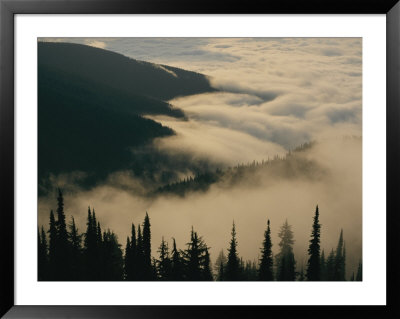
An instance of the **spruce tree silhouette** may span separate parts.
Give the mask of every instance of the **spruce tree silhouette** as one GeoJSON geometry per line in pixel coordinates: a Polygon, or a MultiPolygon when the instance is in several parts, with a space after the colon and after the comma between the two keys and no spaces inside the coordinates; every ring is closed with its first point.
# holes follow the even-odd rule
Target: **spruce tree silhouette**
{"type": "Polygon", "coordinates": [[[207,247],[202,238],[198,236],[197,232],[194,231],[192,226],[190,239],[191,239],[189,243],[187,243],[187,248],[183,253],[185,269],[185,279],[191,281],[199,281],[204,280],[204,276],[205,262],[207,251],[207,247]]]}
{"type": "Polygon", "coordinates": [[[171,280],[176,281],[182,281],[184,278],[183,260],[180,252],[177,250],[175,237],[173,240],[172,258],[171,273],[171,280]]]}
{"type": "Polygon", "coordinates": [[[164,237],[162,237],[162,241],[159,248],[158,253],[159,251],[159,258],[156,262],[157,276],[157,278],[163,281],[170,280],[171,278],[171,272],[172,268],[171,261],[169,254],[168,244],[164,239],[164,237]]]}
{"type": "Polygon", "coordinates": [[[93,208],[93,215],[89,206],[88,210],[87,225],[87,229],[84,235],[84,267],[84,272],[86,280],[91,281],[95,280],[99,280],[99,266],[98,261],[97,238],[97,226],[95,212],[93,208]]]}
{"type": "Polygon", "coordinates": [[[309,257],[307,267],[307,274],[306,272],[307,281],[321,281],[320,271],[320,266],[321,268],[320,261],[320,230],[321,226],[319,222],[319,210],[317,204],[316,208],[315,215],[313,219],[313,223],[311,237],[309,246],[308,251],[309,257]]]}
{"type": "Polygon", "coordinates": [[[79,233],[75,223],[74,217],[72,217],[69,226],[69,238],[71,250],[71,255],[70,253],[71,261],[70,265],[71,269],[71,276],[70,280],[82,280],[82,247],[81,243],[82,241],[82,237],[79,233]]]}
{"type": "Polygon", "coordinates": [[[46,236],[43,225],[41,228],[41,232],[39,232],[39,227],[38,230],[38,280],[40,281],[47,280],[48,278],[48,249],[46,236]]]}
{"type": "Polygon", "coordinates": [[[132,275],[132,266],[131,268],[132,259],[131,250],[132,250],[129,236],[128,235],[127,239],[125,251],[124,262],[124,271],[125,277],[124,275],[125,280],[131,281],[133,276],[132,275]]]}
{"type": "Polygon", "coordinates": [[[345,246],[343,238],[343,229],[341,229],[341,230],[337,247],[335,254],[334,265],[334,273],[333,280],[336,281],[345,281],[345,258],[346,258],[345,254],[346,254],[345,250],[345,246]]]}
{"type": "Polygon", "coordinates": [[[50,211],[49,232],[49,274],[48,279],[51,280],[56,280],[56,261],[57,239],[57,228],[54,216],[53,210],[50,211]]]}
{"type": "Polygon", "coordinates": [[[97,222],[96,233],[96,248],[97,266],[98,280],[104,280],[102,279],[106,277],[106,272],[104,268],[104,265],[106,261],[106,257],[108,260],[109,256],[108,257],[104,249],[104,245],[100,222],[97,222]]]}
{"type": "Polygon", "coordinates": [[[145,276],[145,263],[144,259],[143,240],[140,223],[138,226],[137,248],[137,252],[136,257],[137,265],[136,280],[141,281],[148,280],[145,276]]]}
{"type": "Polygon", "coordinates": [[[57,235],[55,255],[55,264],[56,268],[57,280],[69,280],[71,275],[70,272],[70,247],[68,239],[68,235],[65,217],[64,208],[64,201],[61,189],[58,189],[57,206],[57,222],[56,220],[57,235]]]}
{"type": "Polygon", "coordinates": [[[123,256],[121,246],[118,242],[117,237],[113,232],[108,229],[107,231],[103,233],[102,249],[101,249],[103,253],[106,258],[102,259],[101,270],[102,280],[109,281],[118,281],[123,280],[123,256]]]}
{"type": "Polygon", "coordinates": [[[225,280],[225,276],[224,271],[226,266],[227,260],[227,258],[224,253],[223,249],[221,249],[221,250],[217,257],[215,261],[214,269],[216,273],[216,279],[217,281],[221,281],[225,280]]]}
{"type": "Polygon", "coordinates": [[[195,233],[192,226],[191,234],[190,238],[191,240],[187,245],[188,247],[184,254],[185,260],[186,276],[186,280],[193,281],[197,281],[201,280],[201,270],[200,266],[201,250],[198,238],[197,233],[195,233]]]}
{"type": "Polygon", "coordinates": [[[131,274],[131,279],[129,280],[135,280],[136,278],[136,274],[137,254],[137,248],[136,235],[135,226],[132,222],[131,229],[131,238],[130,242],[131,246],[130,254],[131,258],[129,265],[131,274]]]}
{"type": "Polygon", "coordinates": [[[151,280],[153,271],[152,272],[151,253],[151,236],[150,225],[150,221],[147,211],[146,213],[143,225],[143,245],[144,267],[144,280],[151,280]]]}
{"type": "Polygon", "coordinates": [[[276,255],[277,277],[277,281],[295,281],[295,260],[293,250],[293,246],[294,242],[293,237],[293,232],[291,229],[291,225],[289,225],[287,219],[284,224],[281,226],[280,231],[278,235],[281,240],[279,244],[280,248],[280,252],[276,255]]]}
{"type": "MultiPolygon", "coordinates": [[[[137,238],[134,223],[131,228],[131,237],[127,237],[124,255],[115,233],[109,229],[102,233],[100,221],[97,220],[95,210],[88,207],[86,230],[85,234],[79,234],[73,215],[67,228],[65,219],[63,194],[59,188],[57,200],[57,221],[51,209],[49,221],[48,240],[44,227],[38,228],[38,280],[65,281],[75,280],[96,281],[147,280],[179,281],[183,280],[196,281],[209,281],[214,280],[210,262],[209,248],[204,241],[192,227],[186,251],[178,250],[174,238],[171,254],[167,243],[163,238],[158,250],[159,256],[158,260],[151,256],[151,240],[150,221],[147,211],[143,224],[143,234],[140,223],[137,228],[137,238]]],[[[336,281],[345,281],[345,268],[346,250],[342,229],[336,250],[332,249],[326,260],[324,251],[320,252],[320,235],[319,210],[317,205],[315,213],[308,253],[309,253],[306,277],[302,265],[300,273],[295,272],[295,260],[293,252],[293,232],[287,220],[281,227],[278,235],[280,239],[280,252],[275,256],[276,279],[280,281],[290,281],[298,279],[336,281]]],[[[268,219],[258,268],[256,261],[244,260],[238,256],[237,248],[236,227],[233,221],[228,258],[221,251],[215,262],[215,279],[219,281],[224,280],[233,281],[274,280],[270,221],[268,219]]],[[[362,264],[360,259],[356,275],[353,271],[351,280],[362,281],[362,264]]]]}
{"type": "Polygon", "coordinates": [[[332,249],[327,259],[325,269],[325,280],[328,281],[334,281],[335,275],[335,254],[333,250],[334,249],[332,249]]]}
{"type": "Polygon", "coordinates": [[[262,256],[261,256],[259,268],[259,277],[258,275],[259,280],[264,281],[271,281],[274,279],[273,276],[273,265],[272,248],[271,235],[270,224],[270,220],[268,220],[267,223],[267,229],[264,234],[264,239],[263,246],[261,249],[262,256]]]}
{"type": "Polygon", "coordinates": [[[233,222],[232,230],[231,233],[232,237],[230,242],[230,246],[228,250],[229,251],[228,255],[228,259],[225,271],[225,279],[228,281],[236,281],[240,280],[240,269],[239,260],[237,252],[237,243],[236,236],[235,223],[233,222]]]}

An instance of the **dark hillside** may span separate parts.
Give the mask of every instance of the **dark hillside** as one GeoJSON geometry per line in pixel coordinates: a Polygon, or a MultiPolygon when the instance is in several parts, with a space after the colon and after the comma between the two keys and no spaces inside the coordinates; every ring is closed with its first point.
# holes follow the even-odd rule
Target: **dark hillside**
{"type": "Polygon", "coordinates": [[[81,172],[86,177],[81,182],[81,186],[90,187],[103,180],[111,173],[122,170],[131,170],[136,174],[146,175],[158,174],[153,169],[166,160],[159,153],[152,154],[153,148],[146,148],[147,154],[134,155],[136,149],[141,149],[155,138],[174,134],[172,130],[152,120],[143,118],[142,115],[165,115],[180,118],[186,117],[182,110],[175,108],[166,101],[176,96],[200,93],[213,90],[205,76],[197,73],[135,60],[113,52],[77,44],[38,42],[38,107],[39,195],[44,193],[49,183],[48,177],[52,174],[57,175],[61,173],[81,172]],[[151,173],[147,170],[152,166],[151,173]]]}
{"type": "Polygon", "coordinates": [[[145,95],[165,101],[173,98],[179,96],[215,91],[210,85],[206,77],[201,74],[167,66],[162,66],[129,58],[120,54],[105,50],[84,45],[67,43],[38,42],[38,59],[39,67],[46,66],[73,74],[78,74],[80,77],[103,84],[116,89],[136,94],[145,95]]]}

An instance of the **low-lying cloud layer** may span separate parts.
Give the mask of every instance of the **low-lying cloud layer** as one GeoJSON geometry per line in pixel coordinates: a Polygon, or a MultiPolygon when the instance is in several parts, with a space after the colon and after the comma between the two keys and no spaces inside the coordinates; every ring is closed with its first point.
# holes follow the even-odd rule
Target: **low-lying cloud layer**
{"type": "MultiPolygon", "coordinates": [[[[205,193],[193,193],[183,198],[175,196],[162,196],[155,198],[147,198],[111,185],[102,185],[90,191],[65,194],[65,208],[68,219],[73,215],[81,231],[86,230],[87,205],[94,207],[103,229],[108,227],[117,233],[121,243],[125,244],[126,236],[129,235],[131,223],[137,224],[142,223],[146,210],[149,214],[152,227],[152,250],[155,257],[162,236],[171,242],[172,237],[176,238],[179,248],[184,249],[189,239],[189,233],[192,226],[203,236],[210,249],[212,260],[216,258],[221,248],[227,253],[232,222],[235,221],[238,237],[238,253],[245,259],[258,259],[267,219],[271,219],[273,250],[277,254],[279,240],[277,236],[279,228],[286,219],[293,227],[295,239],[295,252],[299,268],[306,263],[308,243],[310,237],[312,221],[316,205],[319,205],[322,228],[321,245],[326,254],[336,247],[340,229],[343,228],[347,252],[348,275],[355,269],[361,254],[362,209],[361,192],[361,141],[356,139],[323,141],[301,155],[316,162],[326,173],[315,179],[297,178],[293,179],[261,174],[258,179],[261,183],[255,186],[249,181],[230,188],[217,184],[205,193]]],[[[39,199],[39,224],[47,225],[50,208],[56,209],[56,196],[39,199]]]]}
{"type": "MultiPolygon", "coordinates": [[[[274,253],[278,247],[277,231],[286,218],[293,226],[298,264],[305,263],[306,253],[313,215],[317,204],[320,208],[322,228],[322,244],[326,253],[337,244],[340,228],[344,228],[349,272],[353,270],[361,256],[361,157],[361,142],[357,140],[342,140],[343,136],[362,136],[362,47],[360,38],[112,38],[74,38],[57,40],[83,43],[115,51],[136,59],[178,67],[208,75],[212,84],[219,92],[176,98],[169,103],[182,109],[188,117],[186,121],[158,116],[151,118],[173,129],[177,135],[156,140],[153,145],[160,151],[170,154],[190,154],[193,160],[208,160],[228,166],[271,158],[276,155],[281,155],[303,143],[313,140],[320,141],[308,156],[331,173],[319,180],[281,180],[264,183],[253,188],[238,185],[231,190],[215,185],[206,193],[189,195],[183,199],[175,197],[160,197],[151,200],[140,195],[142,184],[129,174],[119,173],[110,177],[109,182],[92,190],[66,196],[66,212],[75,216],[81,231],[84,231],[87,205],[94,206],[103,226],[115,230],[123,244],[129,232],[131,222],[142,222],[146,209],[151,217],[154,255],[163,235],[167,239],[175,237],[180,248],[188,241],[191,225],[195,228],[211,248],[212,259],[216,257],[219,251],[228,247],[233,219],[237,226],[240,255],[247,259],[257,259],[267,219],[271,219],[274,253]],[[120,185],[129,185],[126,189],[120,185]]],[[[54,197],[39,199],[39,224],[47,224],[49,208],[55,208],[54,197]]]]}

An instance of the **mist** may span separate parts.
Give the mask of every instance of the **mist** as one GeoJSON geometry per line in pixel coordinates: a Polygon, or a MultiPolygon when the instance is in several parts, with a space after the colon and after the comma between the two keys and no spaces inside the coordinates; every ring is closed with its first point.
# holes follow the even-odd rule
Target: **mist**
{"type": "MultiPolygon", "coordinates": [[[[173,171],[175,180],[194,175],[200,168],[214,170],[284,156],[300,145],[315,140],[315,145],[297,155],[313,164],[311,172],[306,172],[300,167],[291,167],[290,174],[277,169],[245,175],[237,184],[224,179],[202,192],[191,192],[182,197],[171,194],[167,195],[145,196],[154,185],[129,171],[117,171],[91,189],[79,188],[80,171],[52,177],[52,184],[63,187],[67,220],[73,215],[81,233],[85,231],[88,206],[94,208],[103,230],[109,228],[116,233],[123,249],[132,224],[142,224],[147,210],[150,218],[152,237],[152,254],[155,258],[162,238],[170,242],[175,237],[179,249],[186,249],[192,225],[209,247],[212,263],[222,249],[227,254],[233,221],[236,226],[239,256],[246,260],[258,260],[268,218],[271,222],[272,250],[275,255],[279,249],[278,230],[287,218],[294,233],[294,251],[298,270],[307,264],[307,252],[316,205],[319,207],[321,227],[321,246],[326,256],[336,247],[341,229],[343,229],[346,251],[346,278],[355,271],[362,254],[362,45],[361,38],[103,38],[47,39],[47,41],[78,42],[118,52],[133,58],[161,64],[160,69],[170,72],[163,64],[206,74],[216,92],[174,98],[167,102],[185,112],[185,119],[159,115],[145,116],[172,129],[175,135],[157,138],[144,148],[131,150],[134,155],[149,150],[162,154],[163,163],[157,161],[158,172],[173,171]]],[[[39,198],[39,224],[48,227],[49,209],[56,209],[56,194],[49,194],[39,198]]]]}
{"type": "MultiPolygon", "coordinates": [[[[228,189],[221,184],[213,185],[206,193],[191,193],[183,198],[171,195],[148,198],[107,185],[99,186],[89,191],[65,193],[65,209],[67,218],[73,215],[80,231],[86,231],[87,206],[93,207],[104,231],[107,227],[115,231],[123,245],[130,232],[130,225],[142,223],[146,210],[150,216],[152,236],[152,255],[157,258],[157,249],[163,237],[171,243],[171,237],[175,238],[179,249],[185,249],[192,225],[211,248],[210,253],[213,262],[222,248],[227,253],[232,222],[236,224],[239,255],[246,260],[258,260],[267,220],[271,221],[273,252],[277,254],[279,240],[277,234],[281,225],[286,219],[293,227],[295,241],[294,250],[298,268],[307,263],[307,250],[311,232],[312,219],[317,204],[320,210],[321,234],[321,247],[327,256],[331,249],[335,249],[341,228],[343,228],[347,254],[347,276],[356,269],[362,250],[362,224],[361,141],[357,139],[344,139],[326,140],[315,145],[301,156],[314,161],[326,172],[314,179],[301,178],[289,179],[280,177],[279,173],[258,176],[261,184],[252,186],[251,181],[245,181],[228,189]]],[[[39,225],[48,225],[49,210],[56,208],[55,196],[39,199],[39,225]]]]}

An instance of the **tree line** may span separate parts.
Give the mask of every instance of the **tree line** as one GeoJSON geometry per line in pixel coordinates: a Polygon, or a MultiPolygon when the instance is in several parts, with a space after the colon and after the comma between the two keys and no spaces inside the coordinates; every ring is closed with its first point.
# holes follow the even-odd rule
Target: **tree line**
{"type": "MultiPolygon", "coordinates": [[[[152,257],[151,248],[151,227],[149,215],[146,213],[143,223],[136,226],[132,223],[131,234],[127,237],[125,248],[119,243],[116,234],[110,230],[102,231],[100,222],[96,218],[95,210],[88,207],[86,230],[83,234],[78,232],[73,216],[67,226],[64,210],[64,201],[62,191],[58,190],[56,215],[51,209],[49,220],[49,228],[47,233],[43,226],[38,231],[38,281],[153,281],[157,280],[166,281],[285,281],[346,281],[346,252],[342,229],[336,249],[332,249],[327,257],[320,247],[321,224],[319,222],[319,209],[316,207],[309,244],[307,265],[305,270],[296,271],[296,262],[293,250],[294,238],[293,232],[287,220],[279,229],[279,251],[274,257],[272,252],[271,225],[268,219],[261,250],[261,257],[256,261],[244,261],[239,256],[237,249],[236,226],[233,222],[227,257],[221,250],[212,268],[208,247],[203,238],[192,228],[190,232],[190,239],[185,249],[178,249],[174,237],[172,241],[172,248],[163,237],[157,252],[157,258],[152,257]]],[[[350,281],[362,281],[362,264],[360,260],[356,273],[352,273],[350,281]]]]}

